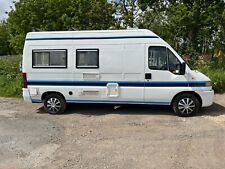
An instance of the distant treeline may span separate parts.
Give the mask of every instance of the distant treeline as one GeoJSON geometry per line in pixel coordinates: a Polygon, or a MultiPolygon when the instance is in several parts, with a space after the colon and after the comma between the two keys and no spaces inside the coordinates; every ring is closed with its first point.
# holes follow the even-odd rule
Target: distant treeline
{"type": "Polygon", "coordinates": [[[23,46],[25,37],[27,32],[36,31],[55,31],[78,30],[92,30],[138,28],[145,28],[153,31],[164,39],[181,54],[191,56],[203,55],[223,54],[225,50],[225,0],[219,0],[137,0],[53,0],[21,0],[15,3],[15,7],[8,11],[8,19],[0,22],[0,55],[9,55],[22,53],[23,46]]]}

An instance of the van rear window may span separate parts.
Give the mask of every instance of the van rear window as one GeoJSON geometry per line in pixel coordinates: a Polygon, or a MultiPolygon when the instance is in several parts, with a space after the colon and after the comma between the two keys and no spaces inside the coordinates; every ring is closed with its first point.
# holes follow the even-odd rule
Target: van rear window
{"type": "Polygon", "coordinates": [[[76,52],[76,67],[79,68],[99,68],[99,50],[97,49],[77,49],[76,52]]]}
{"type": "Polygon", "coordinates": [[[35,68],[66,68],[67,66],[67,50],[33,50],[32,53],[32,67],[35,68]]]}

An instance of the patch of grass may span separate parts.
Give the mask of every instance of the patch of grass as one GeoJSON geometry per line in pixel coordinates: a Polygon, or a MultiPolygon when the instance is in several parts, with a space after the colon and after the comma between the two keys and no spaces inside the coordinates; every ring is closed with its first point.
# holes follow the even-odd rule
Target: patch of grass
{"type": "Polygon", "coordinates": [[[1,55],[0,60],[0,96],[5,97],[21,97],[22,95],[22,80],[21,73],[19,69],[19,65],[21,61],[21,56],[6,56],[2,57],[1,55]]]}
{"type": "Polygon", "coordinates": [[[204,68],[200,69],[200,71],[208,76],[211,80],[213,85],[213,89],[214,89],[216,93],[224,93],[225,91],[225,71],[222,69],[215,69],[204,68]]]}

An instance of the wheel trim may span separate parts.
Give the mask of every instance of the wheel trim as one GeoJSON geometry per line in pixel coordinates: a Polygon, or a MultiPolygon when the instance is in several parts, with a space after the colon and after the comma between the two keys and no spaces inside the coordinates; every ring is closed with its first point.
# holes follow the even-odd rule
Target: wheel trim
{"type": "Polygon", "coordinates": [[[196,106],[194,102],[191,98],[185,98],[181,99],[178,103],[178,107],[179,111],[183,114],[191,114],[194,110],[196,106]]]}
{"type": "Polygon", "coordinates": [[[61,104],[59,99],[57,98],[49,98],[47,101],[47,106],[46,104],[47,109],[51,112],[58,112],[61,108],[61,104]]]}

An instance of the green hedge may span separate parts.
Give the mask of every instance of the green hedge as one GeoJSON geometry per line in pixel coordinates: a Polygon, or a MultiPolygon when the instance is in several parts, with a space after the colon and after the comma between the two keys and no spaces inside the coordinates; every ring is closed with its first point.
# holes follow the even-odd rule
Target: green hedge
{"type": "Polygon", "coordinates": [[[22,95],[22,80],[21,73],[19,69],[19,67],[21,60],[21,56],[0,56],[0,96],[7,97],[21,97],[22,95]]]}
{"type": "Polygon", "coordinates": [[[202,68],[204,69],[200,69],[200,71],[208,76],[211,80],[213,85],[213,89],[214,89],[216,93],[224,93],[225,91],[225,71],[222,69],[212,69],[202,68]]]}
{"type": "Polygon", "coordinates": [[[221,57],[219,58],[215,58],[211,61],[206,62],[200,61],[195,62],[194,67],[200,71],[201,72],[208,76],[211,80],[213,85],[213,89],[214,89],[216,93],[224,93],[225,91],[225,57],[221,57]]]}

